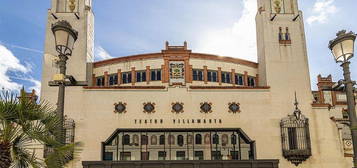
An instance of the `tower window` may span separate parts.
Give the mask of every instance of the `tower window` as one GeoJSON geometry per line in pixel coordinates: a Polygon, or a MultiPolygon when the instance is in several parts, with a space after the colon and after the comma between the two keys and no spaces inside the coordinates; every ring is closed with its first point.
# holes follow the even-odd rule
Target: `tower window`
{"type": "Polygon", "coordinates": [[[177,160],[185,160],[185,151],[178,151],[177,150],[176,155],[177,160]]]}
{"type": "Polygon", "coordinates": [[[146,80],[146,71],[140,71],[136,72],[136,82],[145,82],[146,80]]]}
{"type": "Polygon", "coordinates": [[[109,84],[110,86],[115,85],[119,84],[118,83],[118,75],[117,74],[113,74],[109,76],[109,84]]]}
{"type": "Polygon", "coordinates": [[[219,135],[218,134],[214,134],[213,137],[213,144],[219,144],[219,135]]]}
{"type": "Polygon", "coordinates": [[[202,144],[202,135],[200,134],[196,134],[195,137],[195,144],[202,144]]]}
{"type": "Polygon", "coordinates": [[[196,81],[203,81],[203,70],[197,69],[193,69],[193,80],[196,81]]]}
{"type": "Polygon", "coordinates": [[[102,75],[101,77],[97,77],[96,80],[96,85],[99,86],[104,86],[105,82],[104,78],[102,75]]]}
{"type": "Polygon", "coordinates": [[[208,71],[207,76],[209,82],[217,82],[218,80],[217,78],[218,74],[217,76],[217,71],[208,71]]]}
{"type": "Polygon", "coordinates": [[[159,144],[161,145],[165,145],[165,135],[160,135],[159,140],[159,144]]]}
{"type": "Polygon", "coordinates": [[[290,37],[289,29],[290,28],[286,27],[285,40],[291,40],[290,37]]]}
{"type": "Polygon", "coordinates": [[[125,145],[130,145],[130,135],[127,134],[123,136],[122,139],[122,144],[125,145]]]}
{"type": "Polygon", "coordinates": [[[130,83],[131,83],[131,79],[132,77],[131,72],[125,72],[123,73],[122,74],[122,82],[123,84],[130,83]]]}
{"type": "Polygon", "coordinates": [[[161,69],[154,69],[156,70],[151,70],[151,81],[160,81],[161,79],[161,69]]]}
{"type": "Polygon", "coordinates": [[[178,135],[177,138],[177,142],[179,146],[183,146],[184,144],[184,137],[182,135],[178,135]]]}
{"type": "Polygon", "coordinates": [[[228,72],[222,72],[222,83],[231,83],[231,74],[228,72]]]}

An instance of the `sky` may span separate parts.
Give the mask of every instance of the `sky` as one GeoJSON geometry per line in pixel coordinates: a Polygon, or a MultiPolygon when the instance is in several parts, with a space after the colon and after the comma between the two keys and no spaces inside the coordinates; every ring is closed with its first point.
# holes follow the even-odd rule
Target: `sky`
{"type": "MultiPolygon", "coordinates": [[[[195,52],[214,54],[239,58],[257,62],[255,22],[255,17],[257,9],[256,0],[116,0],[93,0],[93,10],[95,14],[95,60],[100,60],[143,53],[160,52],[164,47],[165,41],[169,41],[171,45],[183,45],[184,40],[188,42],[189,48],[195,52]]],[[[50,7],[51,0],[38,0],[34,1],[22,0],[0,0],[0,87],[11,90],[18,90],[23,86],[28,90],[35,89],[39,94],[41,83],[42,62],[45,34],[45,28],[47,21],[47,11],[50,7]]],[[[304,12],[305,30],[307,43],[311,83],[311,88],[316,89],[317,75],[327,76],[331,74],[336,81],[343,78],[341,67],[336,64],[327,46],[330,39],[334,39],[336,32],[342,29],[357,32],[356,10],[357,0],[299,0],[299,8],[304,12]]],[[[351,58],[351,66],[352,78],[357,80],[357,58],[351,58]]]]}

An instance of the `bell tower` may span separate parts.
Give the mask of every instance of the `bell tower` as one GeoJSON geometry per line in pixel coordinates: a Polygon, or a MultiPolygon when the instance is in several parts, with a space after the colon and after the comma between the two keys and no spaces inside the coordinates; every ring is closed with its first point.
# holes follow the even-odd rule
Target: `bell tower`
{"type": "MultiPolygon", "coordinates": [[[[67,21],[78,33],[78,38],[74,45],[73,53],[69,58],[67,62],[67,74],[72,76],[78,81],[89,81],[91,78],[91,63],[93,62],[94,34],[94,16],[92,10],[92,0],[52,0],[51,9],[48,10],[48,19],[46,28],[45,45],[44,49],[42,81],[42,87],[41,92],[57,92],[57,87],[52,88],[48,86],[48,82],[52,80],[54,74],[59,73],[59,70],[56,64],[56,61],[58,54],[55,49],[55,41],[54,36],[51,29],[52,24],[57,22],[63,20],[67,21]]],[[[43,95],[49,95],[48,93],[43,95]]]]}
{"type": "Polygon", "coordinates": [[[285,96],[281,95],[285,93],[291,95],[296,91],[299,96],[306,96],[305,98],[310,99],[311,95],[310,79],[306,45],[303,17],[302,13],[298,8],[298,4],[297,0],[258,0],[258,12],[256,16],[257,38],[259,73],[259,79],[260,85],[271,86],[271,90],[273,94],[280,94],[279,98],[285,96]]]}

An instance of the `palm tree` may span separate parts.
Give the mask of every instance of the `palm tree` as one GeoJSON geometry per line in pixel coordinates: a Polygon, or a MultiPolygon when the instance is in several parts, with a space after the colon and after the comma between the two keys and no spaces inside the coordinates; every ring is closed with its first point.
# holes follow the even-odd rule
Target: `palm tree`
{"type": "Polygon", "coordinates": [[[75,150],[73,149],[79,144],[64,144],[56,140],[56,137],[62,136],[61,122],[52,109],[47,103],[41,102],[39,104],[25,96],[26,92],[21,92],[21,96],[17,98],[14,93],[3,90],[0,94],[0,168],[25,168],[29,167],[38,168],[42,167],[55,168],[60,168],[71,159],[75,150]],[[46,158],[45,160],[42,160],[37,157],[35,152],[30,150],[29,148],[34,142],[51,147],[52,151],[46,158]]]}

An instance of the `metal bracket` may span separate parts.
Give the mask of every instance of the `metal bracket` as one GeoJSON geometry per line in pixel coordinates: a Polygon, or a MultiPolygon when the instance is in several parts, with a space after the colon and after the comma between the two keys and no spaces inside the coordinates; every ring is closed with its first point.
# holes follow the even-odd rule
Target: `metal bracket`
{"type": "Polygon", "coordinates": [[[274,20],[277,15],[276,13],[270,20],[270,21],[274,21],[274,20]]]}
{"type": "Polygon", "coordinates": [[[292,21],[296,21],[300,15],[299,13],[297,16],[292,19],[292,21]]]}
{"type": "MultiPolygon", "coordinates": [[[[88,82],[86,81],[77,81],[76,84],[74,84],[69,81],[66,81],[64,82],[65,86],[88,86],[88,82]]],[[[59,82],[51,81],[49,81],[48,84],[50,87],[59,86],[59,82]]]]}

